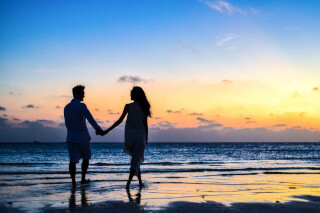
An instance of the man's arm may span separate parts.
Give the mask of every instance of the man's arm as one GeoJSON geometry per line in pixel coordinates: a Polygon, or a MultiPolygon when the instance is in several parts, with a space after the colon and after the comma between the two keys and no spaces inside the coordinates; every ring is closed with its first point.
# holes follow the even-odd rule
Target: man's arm
{"type": "Polygon", "coordinates": [[[97,134],[102,134],[103,132],[103,130],[101,128],[94,119],[90,112],[85,104],[83,104],[83,113],[85,117],[96,131],[97,134]]]}

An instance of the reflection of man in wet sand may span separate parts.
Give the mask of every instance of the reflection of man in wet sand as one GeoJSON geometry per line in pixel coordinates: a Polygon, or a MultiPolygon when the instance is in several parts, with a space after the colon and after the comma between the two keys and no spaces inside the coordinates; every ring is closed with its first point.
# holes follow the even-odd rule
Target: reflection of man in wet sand
{"type": "Polygon", "coordinates": [[[84,93],[85,86],[79,85],[73,88],[73,97],[74,97],[70,103],[65,106],[64,110],[65,124],[67,128],[67,141],[69,156],[70,158],[69,171],[72,181],[73,187],[77,186],[76,185],[75,174],[76,176],[76,163],[78,163],[81,158],[83,159],[82,164],[82,175],[81,184],[86,184],[90,182],[90,179],[85,179],[89,164],[89,159],[91,159],[91,147],[90,142],[91,138],[88,131],[86,124],[86,118],[96,131],[97,134],[102,134],[103,131],[94,119],[84,103],[81,102],[85,96],[84,93]]]}

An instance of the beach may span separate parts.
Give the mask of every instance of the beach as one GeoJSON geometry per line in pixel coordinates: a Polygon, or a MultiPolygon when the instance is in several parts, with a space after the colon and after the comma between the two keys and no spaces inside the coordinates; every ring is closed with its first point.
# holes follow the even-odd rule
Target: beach
{"type": "Polygon", "coordinates": [[[182,144],[152,144],[147,148],[145,163],[142,167],[142,177],[146,187],[139,189],[137,179],[133,180],[130,192],[125,189],[129,166],[127,157],[121,152],[122,144],[93,144],[93,158],[88,173],[91,183],[87,185],[80,185],[80,165],[78,165],[78,185],[76,189],[72,189],[67,168],[68,160],[64,144],[18,145],[1,145],[0,197],[1,203],[1,212],[71,212],[123,212],[320,212],[320,171],[318,158],[320,147],[319,143],[307,144],[300,144],[182,144]],[[23,157],[24,161],[19,160],[18,156],[23,157]]]}

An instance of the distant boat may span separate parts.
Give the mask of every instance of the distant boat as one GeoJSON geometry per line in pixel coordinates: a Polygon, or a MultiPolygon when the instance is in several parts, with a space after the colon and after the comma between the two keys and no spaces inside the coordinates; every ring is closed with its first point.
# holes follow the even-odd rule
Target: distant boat
{"type": "Polygon", "coordinates": [[[35,140],[34,139],[33,143],[36,144],[41,143],[39,141],[35,140]]]}

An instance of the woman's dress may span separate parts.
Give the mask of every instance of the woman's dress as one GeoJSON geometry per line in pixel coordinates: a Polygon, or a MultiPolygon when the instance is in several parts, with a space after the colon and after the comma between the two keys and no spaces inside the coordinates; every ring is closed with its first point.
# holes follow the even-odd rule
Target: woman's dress
{"type": "Polygon", "coordinates": [[[142,110],[140,106],[137,102],[132,102],[134,103],[129,104],[129,107],[127,119],[125,127],[125,141],[124,152],[128,154],[132,157],[131,162],[131,169],[135,169],[136,173],[140,170],[140,166],[141,164],[144,160],[144,152],[146,145],[146,136],[145,127],[143,123],[145,118],[144,112],[142,110]]]}

